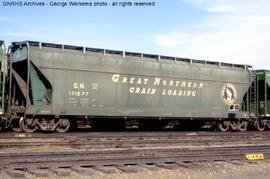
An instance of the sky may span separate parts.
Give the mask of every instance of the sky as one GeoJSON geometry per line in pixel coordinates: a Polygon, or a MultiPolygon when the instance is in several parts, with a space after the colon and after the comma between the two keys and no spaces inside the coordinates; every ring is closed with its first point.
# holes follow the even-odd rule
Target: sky
{"type": "MultiPolygon", "coordinates": [[[[217,61],[240,64],[247,64],[251,65],[256,69],[270,69],[270,9],[270,0],[264,0],[166,0],[128,0],[132,2],[138,1],[155,2],[155,6],[149,7],[52,7],[8,7],[3,4],[6,0],[0,0],[0,39],[5,40],[7,45],[14,41],[21,41],[28,40],[102,48],[156,54],[203,60],[217,61]]],[[[103,0],[109,3],[116,1],[121,2],[125,0],[103,0]]],[[[41,2],[50,2],[50,0],[35,0],[41,2]]],[[[58,0],[57,2],[69,2],[69,0],[58,0]]],[[[79,0],[84,1],[95,2],[90,0],[79,0]]]]}

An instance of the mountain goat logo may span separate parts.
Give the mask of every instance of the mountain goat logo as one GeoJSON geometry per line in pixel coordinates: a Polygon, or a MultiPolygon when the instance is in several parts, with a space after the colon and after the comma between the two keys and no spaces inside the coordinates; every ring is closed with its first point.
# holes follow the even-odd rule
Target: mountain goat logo
{"type": "Polygon", "coordinates": [[[233,104],[236,99],[237,95],[237,93],[236,89],[234,85],[230,83],[227,83],[223,85],[221,92],[221,96],[224,103],[224,104],[228,105],[233,104]]]}

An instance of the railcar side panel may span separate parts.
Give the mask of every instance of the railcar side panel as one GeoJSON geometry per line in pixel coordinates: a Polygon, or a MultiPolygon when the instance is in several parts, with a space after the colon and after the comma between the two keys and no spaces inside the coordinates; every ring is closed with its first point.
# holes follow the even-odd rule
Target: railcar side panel
{"type": "MultiPolygon", "coordinates": [[[[57,115],[100,116],[135,116],[146,117],[221,118],[227,118],[233,113],[233,117],[243,118],[249,115],[247,111],[241,111],[244,96],[247,92],[252,81],[249,70],[244,68],[220,66],[213,64],[191,63],[180,61],[157,59],[151,57],[125,56],[118,54],[96,52],[82,51],[74,49],[64,49],[52,47],[42,47],[30,46],[29,53],[31,92],[31,104],[27,110],[27,114],[35,114],[46,115],[50,114],[57,115]]],[[[18,55],[21,59],[25,58],[25,51],[24,54],[18,55]]],[[[15,50],[14,54],[21,54],[15,50]]]]}

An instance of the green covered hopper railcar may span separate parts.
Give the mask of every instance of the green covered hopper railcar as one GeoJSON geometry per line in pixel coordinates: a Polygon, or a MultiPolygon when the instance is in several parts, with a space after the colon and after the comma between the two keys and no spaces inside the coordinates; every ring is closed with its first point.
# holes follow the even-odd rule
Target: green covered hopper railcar
{"type": "Polygon", "coordinates": [[[232,120],[237,120],[238,127],[246,126],[246,122],[250,116],[250,104],[251,100],[250,88],[255,76],[250,66],[196,60],[148,54],[110,50],[46,43],[26,41],[28,42],[12,43],[10,55],[13,83],[9,92],[12,97],[9,102],[9,113],[16,113],[16,119],[20,119],[20,126],[27,131],[33,131],[39,128],[43,130],[57,130],[64,133],[70,126],[70,122],[77,120],[87,121],[99,117],[112,117],[126,119],[153,119],[168,120],[201,119],[208,121],[220,121],[219,125],[222,130],[227,130],[232,120]]]}
{"type": "Polygon", "coordinates": [[[262,131],[263,130],[266,128],[270,129],[270,71],[268,70],[256,70],[256,94],[257,98],[256,99],[256,103],[254,104],[257,104],[256,109],[256,116],[260,119],[256,124],[257,129],[262,131]]]}

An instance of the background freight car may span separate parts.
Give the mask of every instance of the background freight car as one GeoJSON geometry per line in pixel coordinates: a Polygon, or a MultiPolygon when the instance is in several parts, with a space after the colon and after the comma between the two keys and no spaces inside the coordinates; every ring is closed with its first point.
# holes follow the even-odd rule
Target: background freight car
{"type": "Polygon", "coordinates": [[[3,114],[4,112],[4,101],[5,87],[5,83],[6,83],[5,79],[7,66],[6,63],[6,55],[4,41],[0,41],[0,114],[3,114]]]}

